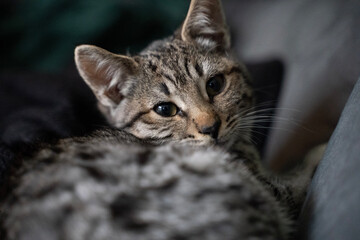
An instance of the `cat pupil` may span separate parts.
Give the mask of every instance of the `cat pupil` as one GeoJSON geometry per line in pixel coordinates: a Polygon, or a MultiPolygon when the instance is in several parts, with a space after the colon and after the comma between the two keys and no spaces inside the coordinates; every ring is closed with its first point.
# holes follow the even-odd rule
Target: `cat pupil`
{"type": "Polygon", "coordinates": [[[177,114],[178,110],[177,106],[174,104],[170,102],[166,103],[161,103],[157,105],[154,107],[154,111],[161,116],[166,117],[171,117],[177,114]]]}
{"type": "Polygon", "coordinates": [[[224,76],[220,74],[210,78],[207,83],[206,85],[206,89],[208,94],[210,98],[218,94],[223,90],[224,82],[224,76]]]}

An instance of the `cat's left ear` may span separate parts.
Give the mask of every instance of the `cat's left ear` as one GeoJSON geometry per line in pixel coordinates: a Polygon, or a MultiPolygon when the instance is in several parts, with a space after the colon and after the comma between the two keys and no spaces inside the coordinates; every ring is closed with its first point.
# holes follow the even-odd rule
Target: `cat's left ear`
{"type": "Polygon", "coordinates": [[[127,86],[134,75],[138,65],[131,57],[114,54],[96,46],[88,45],[80,45],[75,50],[75,60],[77,68],[81,76],[94,93],[100,103],[105,107],[116,107],[126,95],[127,86]]]}
{"type": "Polygon", "coordinates": [[[185,20],[181,29],[181,37],[183,41],[191,42],[196,44],[207,49],[216,49],[225,51],[229,50],[230,46],[230,35],[228,30],[223,12],[222,6],[220,0],[192,0],[190,6],[187,16],[185,20]]]}

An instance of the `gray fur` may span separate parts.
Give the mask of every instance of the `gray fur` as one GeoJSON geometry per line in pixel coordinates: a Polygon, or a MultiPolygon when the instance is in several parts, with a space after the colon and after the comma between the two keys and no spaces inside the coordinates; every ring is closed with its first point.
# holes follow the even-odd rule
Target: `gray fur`
{"type": "MultiPolygon", "coordinates": [[[[128,134],[114,130],[84,139],[71,139],[63,141],[57,146],[42,150],[36,157],[24,160],[23,167],[14,173],[12,178],[14,189],[2,208],[7,210],[3,226],[6,230],[8,239],[75,239],[150,239],[222,239],[287,239],[291,225],[291,210],[285,201],[281,201],[281,186],[263,184],[263,180],[275,183],[279,181],[268,176],[261,168],[257,168],[258,174],[254,174],[246,160],[225,152],[219,148],[207,147],[197,148],[187,145],[167,145],[158,147],[139,145],[132,140],[127,144],[128,134]],[[273,187],[278,188],[278,196],[273,196],[273,187]]],[[[311,177],[307,174],[305,182],[301,183],[304,187],[311,177]]]]}

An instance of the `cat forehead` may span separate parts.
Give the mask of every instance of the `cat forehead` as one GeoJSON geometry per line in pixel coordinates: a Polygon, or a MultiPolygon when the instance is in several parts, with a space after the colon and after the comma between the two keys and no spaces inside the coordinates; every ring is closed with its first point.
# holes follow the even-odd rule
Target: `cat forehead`
{"type": "Polygon", "coordinates": [[[178,81],[184,80],[182,78],[192,79],[210,75],[223,70],[233,63],[230,59],[211,51],[205,51],[190,44],[174,40],[176,41],[157,41],[140,54],[140,61],[142,66],[142,70],[145,70],[147,74],[157,74],[164,75],[164,77],[170,79],[172,74],[174,78],[178,78],[178,81]]]}
{"type": "Polygon", "coordinates": [[[174,40],[160,40],[154,42],[140,53],[135,59],[139,64],[139,71],[138,80],[144,84],[135,84],[133,87],[133,93],[140,98],[163,95],[176,95],[180,96],[185,95],[184,98],[192,92],[191,96],[194,97],[199,94],[205,83],[210,77],[220,73],[225,73],[238,63],[216,52],[205,51],[193,45],[182,41],[174,40]]]}

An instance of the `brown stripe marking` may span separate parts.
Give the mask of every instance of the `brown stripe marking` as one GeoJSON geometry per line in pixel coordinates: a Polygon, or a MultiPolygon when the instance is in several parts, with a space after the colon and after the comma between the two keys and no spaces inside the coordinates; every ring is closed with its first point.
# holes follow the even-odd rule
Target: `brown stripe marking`
{"type": "Polygon", "coordinates": [[[160,89],[162,93],[163,92],[165,95],[169,96],[170,94],[170,92],[166,84],[165,83],[161,83],[160,85],[160,89]]]}
{"type": "Polygon", "coordinates": [[[145,111],[147,112],[143,111],[145,112],[140,112],[135,115],[132,119],[121,128],[122,129],[128,128],[133,126],[136,121],[140,119],[143,115],[147,114],[151,111],[145,111]]]}

